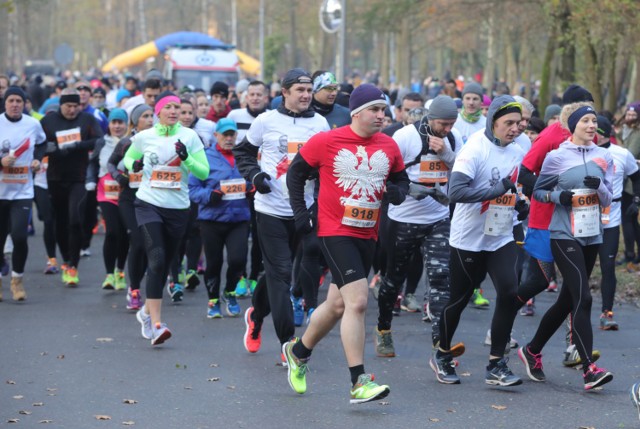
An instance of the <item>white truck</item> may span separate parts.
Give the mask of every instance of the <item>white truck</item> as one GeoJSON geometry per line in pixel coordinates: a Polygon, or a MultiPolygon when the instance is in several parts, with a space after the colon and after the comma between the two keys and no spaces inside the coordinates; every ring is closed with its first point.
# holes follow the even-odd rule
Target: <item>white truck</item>
{"type": "Polygon", "coordinates": [[[215,81],[221,81],[233,86],[240,78],[240,72],[238,56],[233,48],[215,48],[208,46],[180,46],[168,48],[164,55],[164,73],[165,78],[172,80],[178,89],[190,85],[196,88],[201,88],[208,92],[215,81]]]}

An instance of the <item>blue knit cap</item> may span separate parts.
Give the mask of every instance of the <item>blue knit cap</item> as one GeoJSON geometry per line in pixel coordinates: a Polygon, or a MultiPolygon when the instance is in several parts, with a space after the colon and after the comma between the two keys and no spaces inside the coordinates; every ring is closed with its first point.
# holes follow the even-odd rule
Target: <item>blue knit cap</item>
{"type": "Polygon", "coordinates": [[[127,124],[128,118],[128,116],[125,110],[120,108],[115,108],[109,112],[108,121],[110,122],[115,120],[119,120],[127,124]]]}

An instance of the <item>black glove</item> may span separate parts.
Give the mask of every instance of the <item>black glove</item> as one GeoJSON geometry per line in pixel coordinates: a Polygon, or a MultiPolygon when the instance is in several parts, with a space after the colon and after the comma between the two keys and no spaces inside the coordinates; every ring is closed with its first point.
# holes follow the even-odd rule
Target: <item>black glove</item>
{"type": "Polygon", "coordinates": [[[504,178],[500,181],[505,189],[505,193],[506,193],[510,190],[511,190],[513,194],[517,194],[517,189],[514,183],[508,178],[504,178]]]}
{"type": "Polygon", "coordinates": [[[255,187],[257,192],[261,194],[267,194],[271,192],[270,185],[266,181],[271,179],[270,175],[264,172],[260,172],[254,176],[253,180],[253,184],[255,187]]]}
{"type": "Polygon", "coordinates": [[[46,143],[46,154],[51,154],[57,151],[58,149],[57,143],[50,141],[46,143]]]}
{"type": "Polygon", "coordinates": [[[517,201],[514,208],[518,214],[517,217],[518,221],[522,221],[526,219],[529,214],[529,212],[530,208],[528,203],[523,199],[517,201]]]}
{"type": "Polygon", "coordinates": [[[188,153],[185,145],[179,140],[175,143],[175,149],[176,153],[182,161],[184,161],[188,158],[189,154],[188,153]]]}
{"type": "Polygon", "coordinates": [[[632,204],[628,207],[625,213],[627,216],[632,217],[637,217],[639,212],[640,212],[640,197],[636,196],[634,196],[632,204]]]}
{"type": "Polygon", "coordinates": [[[594,176],[586,176],[583,181],[583,183],[587,188],[591,189],[596,190],[599,188],[601,181],[602,180],[598,177],[594,176]]]}
{"type": "Polygon", "coordinates": [[[400,187],[392,183],[388,183],[386,190],[387,198],[390,204],[396,205],[400,205],[406,198],[406,193],[402,191],[400,187]]]}
{"type": "Polygon", "coordinates": [[[118,174],[115,179],[122,188],[125,188],[129,183],[129,177],[123,174],[118,174]]]}
{"type": "Polygon", "coordinates": [[[572,204],[572,200],[574,193],[575,192],[565,190],[560,193],[559,200],[561,205],[566,206],[571,206],[572,204]]]}
{"type": "Polygon", "coordinates": [[[221,202],[223,197],[226,194],[220,190],[215,190],[211,192],[210,199],[210,203],[215,205],[221,202]]]}
{"type": "Polygon", "coordinates": [[[306,209],[305,211],[299,213],[294,216],[295,226],[296,232],[299,234],[305,234],[310,233],[313,229],[313,224],[309,213],[306,209]]]}
{"type": "Polygon", "coordinates": [[[143,170],[144,164],[142,159],[140,159],[134,161],[132,167],[133,172],[137,173],[143,170]]]}

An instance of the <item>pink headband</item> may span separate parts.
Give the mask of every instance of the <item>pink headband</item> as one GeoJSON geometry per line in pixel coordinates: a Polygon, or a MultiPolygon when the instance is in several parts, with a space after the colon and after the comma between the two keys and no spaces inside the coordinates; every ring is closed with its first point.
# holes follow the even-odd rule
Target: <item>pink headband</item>
{"type": "Polygon", "coordinates": [[[171,96],[166,96],[157,101],[154,109],[154,113],[158,116],[160,112],[165,106],[166,105],[170,103],[174,103],[180,105],[180,98],[174,95],[169,95],[171,96]]]}

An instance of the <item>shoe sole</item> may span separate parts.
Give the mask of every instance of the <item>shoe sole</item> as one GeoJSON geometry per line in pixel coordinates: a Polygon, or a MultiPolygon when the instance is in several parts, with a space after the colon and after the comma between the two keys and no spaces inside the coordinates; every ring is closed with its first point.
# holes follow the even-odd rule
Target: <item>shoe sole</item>
{"type": "Polygon", "coordinates": [[[102,288],[104,290],[114,290],[114,286],[112,285],[103,285],[102,288]]]}
{"type": "Polygon", "coordinates": [[[136,318],[141,325],[141,333],[143,338],[147,339],[151,339],[153,337],[145,335],[144,322],[140,316],[139,313],[136,313],[136,318]]]}
{"type": "Polygon", "coordinates": [[[587,390],[592,390],[602,386],[607,383],[613,380],[613,374],[608,372],[605,376],[595,382],[587,384],[585,384],[584,389],[587,390]]]}
{"type": "Polygon", "coordinates": [[[171,332],[167,329],[158,337],[151,340],[151,343],[153,346],[162,344],[172,336],[171,332]]]}
{"type": "Polygon", "coordinates": [[[439,382],[443,384],[460,384],[460,380],[459,379],[454,381],[447,381],[441,378],[437,369],[437,365],[434,363],[433,358],[430,358],[429,364],[431,368],[434,372],[438,381],[439,382]]]}
{"type": "Polygon", "coordinates": [[[374,401],[381,399],[382,399],[388,396],[390,392],[390,388],[386,387],[384,390],[370,398],[364,399],[350,399],[350,404],[361,404],[374,401]]]}
{"type": "Polygon", "coordinates": [[[464,343],[460,342],[451,347],[449,351],[451,354],[453,358],[455,358],[461,356],[465,353],[466,349],[464,343]]]}
{"type": "Polygon", "coordinates": [[[543,382],[547,380],[545,378],[541,379],[536,378],[532,373],[531,374],[530,368],[525,356],[524,355],[524,346],[518,349],[518,355],[520,359],[523,363],[525,367],[526,372],[529,378],[533,381],[539,382],[543,382]]]}
{"type": "Polygon", "coordinates": [[[303,394],[306,393],[306,385],[304,391],[301,392],[296,390],[291,381],[291,375],[292,369],[290,364],[289,363],[286,351],[286,346],[290,343],[288,342],[284,344],[283,344],[281,348],[281,359],[284,358],[282,361],[283,366],[287,368],[287,379],[290,386],[293,391],[299,394],[303,394]]]}
{"type": "Polygon", "coordinates": [[[489,385],[505,387],[517,386],[522,384],[522,380],[521,379],[517,379],[517,380],[510,383],[498,380],[485,379],[485,383],[489,385]]]}
{"type": "Polygon", "coordinates": [[[212,315],[207,315],[207,318],[210,319],[222,319],[223,317],[223,315],[221,314],[216,314],[218,315],[210,316],[212,315]]]}
{"type": "Polygon", "coordinates": [[[613,326],[600,326],[600,330],[607,331],[617,331],[619,330],[619,326],[617,325],[613,326]]]}
{"type": "Polygon", "coordinates": [[[245,313],[244,317],[245,325],[245,333],[243,337],[243,344],[246,350],[250,353],[256,353],[259,351],[260,347],[254,351],[250,350],[247,346],[247,339],[249,338],[250,334],[250,324],[248,319],[250,316],[249,311],[248,309],[245,313]]]}
{"type": "Polygon", "coordinates": [[[640,419],[640,385],[637,383],[631,387],[630,392],[630,397],[632,402],[636,407],[638,411],[639,417],[640,419]]]}

